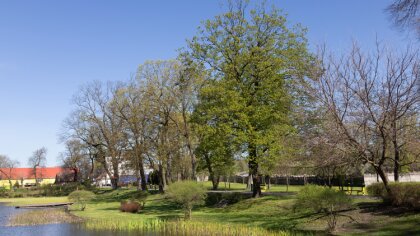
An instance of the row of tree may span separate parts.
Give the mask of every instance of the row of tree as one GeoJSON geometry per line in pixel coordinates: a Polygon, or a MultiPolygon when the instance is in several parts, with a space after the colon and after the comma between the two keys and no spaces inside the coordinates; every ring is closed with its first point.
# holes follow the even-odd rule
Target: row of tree
{"type": "Polygon", "coordinates": [[[402,168],[417,168],[419,153],[419,51],[412,48],[398,54],[377,44],[376,50],[364,52],[355,43],[349,53],[340,56],[328,54],[324,47],[315,55],[308,51],[304,28],[288,25],[285,18],[277,9],[260,6],[249,11],[245,3],[240,1],[230,5],[228,12],[203,23],[197,34],[180,53],[176,60],[147,62],[139,67],[136,75],[129,82],[107,83],[94,82],[82,87],[74,99],[75,109],[65,122],[65,131],[62,136],[66,143],[66,151],[63,155],[64,164],[80,170],[82,176],[93,178],[95,170],[101,169],[111,176],[112,186],[116,188],[122,171],[133,170],[139,181],[139,188],[146,190],[145,165],[154,168],[161,192],[168,184],[181,179],[196,179],[198,171],[206,170],[216,189],[221,175],[231,174],[237,160],[246,160],[253,185],[253,196],[261,194],[260,183],[262,174],[275,174],[283,169],[307,166],[326,172],[329,177],[338,171],[347,173],[354,172],[373,171],[379,175],[387,187],[388,181],[385,171],[392,166],[397,182],[402,168]]]}

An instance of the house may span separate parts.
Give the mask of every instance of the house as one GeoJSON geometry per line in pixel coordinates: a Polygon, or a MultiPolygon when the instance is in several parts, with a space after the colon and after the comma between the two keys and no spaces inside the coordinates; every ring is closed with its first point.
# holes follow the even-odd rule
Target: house
{"type": "Polygon", "coordinates": [[[35,172],[34,168],[0,168],[0,188],[5,188],[9,189],[10,187],[9,178],[12,183],[12,185],[19,184],[19,186],[27,187],[36,185],[36,178],[40,185],[51,184],[58,182],[69,182],[71,180],[75,179],[68,176],[75,176],[75,170],[67,168],[57,167],[38,167],[35,172]]]}

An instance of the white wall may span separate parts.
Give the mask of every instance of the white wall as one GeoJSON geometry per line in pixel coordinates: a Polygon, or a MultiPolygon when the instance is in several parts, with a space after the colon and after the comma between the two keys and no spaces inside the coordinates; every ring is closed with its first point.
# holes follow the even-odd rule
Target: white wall
{"type": "MultiPolygon", "coordinates": [[[[420,172],[412,172],[410,173],[400,174],[400,182],[420,182],[420,172]]],[[[364,177],[365,184],[366,186],[377,182],[377,175],[375,174],[365,174],[364,177]]],[[[393,173],[387,173],[387,176],[390,182],[392,182],[394,181],[394,177],[393,173]]],[[[379,178],[379,182],[382,182],[380,176],[379,178]]]]}

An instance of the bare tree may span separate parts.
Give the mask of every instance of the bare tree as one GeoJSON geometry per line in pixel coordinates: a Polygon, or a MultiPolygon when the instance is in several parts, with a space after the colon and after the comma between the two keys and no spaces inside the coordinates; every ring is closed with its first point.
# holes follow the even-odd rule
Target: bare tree
{"type": "Polygon", "coordinates": [[[149,135],[151,114],[150,111],[150,99],[145,96],[144,88],[137,85],[134,81],[118,90],[113,100],[113,104],[117,109],[117,115],[124,121],[125,129],[124,129],[127,134],[128,141],[128,145],[131,151],[127,158],[132,168],[134,168],[139,186],[143,191],[147,190],[147,185],[144,165],[145,163],[144,159],[149,146],[148,141],[149,135]]]}
{"type": "Polygon", "coordinates": [[[38,173],[37,168],[45,166],[46,162],[47,148],[46,150],[45,146],[34,151],[32,155],[29,159],[28,161],[28,165],[32,167],[36,185],[38,186],[39,182],[39,178],[42,178],[42,173],[39,173],[39,176],[38,173]]]}
{"type": "Polygon", "coordinates": [[[117,108],[111,104],[116,92],[120,89],[120,85],[116,84],[108,83],[104,86],[101,82],[94,82],[81,88],[80,92],[74,97],[74,102],[76,109],[65,122],[65,128],[67,131],[66,137],[79,139],[86,143],[90,149],[94,159],[101,163],[106,173],[110,176],[111,184],[114,189],[118,187],[120,168],[123,159],[123,154],[127,147],[127,138],[123,130],[124,126],[123,121],[117,114],[117,108]]]}
{"type": "Polygon", "coordinates": [[[384,169],[387,163],[393,160],[398,169],[401,162],[398,149],[409,142],[408,138],[413,136],[404,136],[403,133],[408,133],[416,126],[418,110],[419,95],[416,90],[415,84],[419,79],[419,54],[417,50],[408,50],[399,55],[377,44],[375,53],[364,53],[355,43],[350,53],[340,57],[325,54],[325,50],[321,50],[320,57],[322,64],[322,71],[315,87],[321,105],[326,109],[325,118],[329,120],[331,127],[327,131],[333,132],[334,138],[348,153],[352,153],[351,160],[369,164],[381,178],[387,190],[389,191],[387,176],[384,169]],[[407,121],[415,121],[415,123],[410,123],[407,121]]]}
{"type": "Polygon", "coordinates": [[[174,132],[176,125],[173,119],[176,119],[175,112],[177,101],[172,90],[175,84],[175,78],[177,75],[177,64],[173,61],[150,61],[140,66],[138,70],[136,78],[140,86],[144,86],[145,91],[145,95],[150,101],[150,107],[149,111],[151,115],[150,124],[153,130],[150,135],[151,143],[154,147],[155,153],[148,156],[156,158],[152,162],[157,164],[157,170],[159,174],[159,189],[162,193],[166,185],[172,181],[172,175],[173,159],[179,150],[179,146],[174,144],[179,138],[177,132],[174,132]]]}
{"type": "Polygon", "coordinates": [[[13,175],[12,173],[14,168],[16,168],[19,164],[19,162],[15,160],[10,159],[8,156],[4,155],[0,155],[0,172],[7,178],[9,182],[10,188],[12,191],[13,184],[11,180],[12,180],[13,175]]]}
{"type": "Polygon", "coordinates": [[[93,164],[89,150],[88,146],[78,139],[70,139],[65,142],[65,150],[62,154],[61,152],[59,157],[62,162],[64,167],[72,169],[74,172],[73,181],[81,181],[86,180],[90,178],[93,170],[92,169],[93,164]]]}
{"type": "Polygon", "coordinates": [[[396,0],[385,9],[389,13],[394,25],[403,29],[408,28],[413,28],[417,33],[420,39],[420,0],[396,0]]]}

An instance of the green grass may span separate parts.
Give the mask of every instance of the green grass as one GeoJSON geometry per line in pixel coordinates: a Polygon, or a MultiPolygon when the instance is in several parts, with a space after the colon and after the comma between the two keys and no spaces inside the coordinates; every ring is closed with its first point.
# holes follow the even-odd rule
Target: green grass
{"type": "Polygon", "coordinates": [[[27,198],[0,198],[0,202],[7,203],[8,205],[15,206],[25,205],[38,204],[58,203],[63,203],[68,202],[70,201],[66,198],[68,197],[31,197],[27,198]]]}
{"type": "MultiPolygon", "coordinates": [[[[307,234],[318,233],[322,233],[326,225],[326,218],[316,219],[321,215],[308,212],[293,212],[293,207],[295,196],[266,196],[258,199],[246,199],[223,208],[209,207],[204,206],[193,209],[192,220],[195,225],[187,230],[196,230],[196,226],[205,223],[215,229],[222,226],[226,228],[237,227],[241,228],[245,225],[252,228],[265,230],[269,232],[295,232],[307,234]]],[[[102,229],[132,227],[142,227],[139,222],[161,222],[183,220],[183,213],[179,208],[165,199],[164,195],[152,194],[147,197],[145,208],[136,214],[119,212],[120,201],[134,197],[139,193],[134,189],[120,189],[115,191],[109,190],[104,190],[99,193],[94,200],[88,203],[85,211],[80,211],[74,208],[71,212],[75,215],[85,219],[89,222],[96,222],[102,229]]],[[[380,209],[379,200],[368,198],[354,198],[355,208],[344,213],[353,217],[358,222],[353,222],[345,217],[340,217],[339,221],[338,234],[343,235],[403,235],[408,231],[411,235],[420,234],[419,226],[420,214],[416,213],[395,215],[379,212],[374,212],[364,209],[357,209],[362,206],[371,205],[375,209],[380,209]]],[[[0,199],[0,202],[7,202],[12,205],[19,205],[43,203],[66,202],[66,197],[47,197],[43,198],[30,198],[0,199]]],[[[275,190],[282,191],[282,186],[272,186],[275,190]]],[[[241,184],[230,185],[239,190],[241,184]]],[[[298,186],[296,188],[289,191],[299,191],[298,186]]]]}
{"type": "MultiPolygon", "coordinates": [[[[277,185],[271,184],[269,189],[268,190],[268,185],[266,185],[267,189],[265,190],[268,192],[288,192],[286,191],[293,192],[298,192],[302,187],[303,186],[290,185],[289,184],[288,189],[286,185],[277,185]]],[[[242,191],[246,190],[246,184],[238,183],[230,183],[230,187],[229,188],[229,183],[225,182],[219,182],[218,190],[238,191],[242,191]]],[[[210,190],[212,189],[212,183],[211,181],[207,181],[203,183],[205,187],[210,190]]]]}

